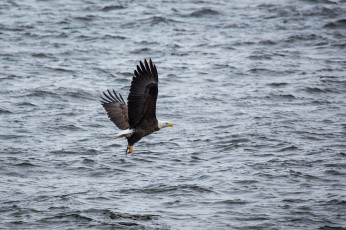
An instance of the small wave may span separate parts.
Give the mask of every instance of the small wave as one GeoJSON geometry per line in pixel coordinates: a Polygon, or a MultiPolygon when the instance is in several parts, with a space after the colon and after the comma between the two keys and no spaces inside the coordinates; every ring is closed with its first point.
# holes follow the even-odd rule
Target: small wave
{"type": "Polygon", "coordinates": [[[233,200],[225,200],[216,202],[216,203],[221,204],[234,205],[239,205],[246,204],[250,203],[244,200],[239,199],[235,199],[233,200]]]}
{"type": "Polygon", "coordinates": [[[251,41],[237,41],[231,44],[233,46],[231,47],[244,46],[242,45],[247,46],[256,44],[255,42],[251,41]]]}
{"type": "Polygon", "coordinates": [[[323,26],[325,28],[330,28],[335,29],[337,28],[342,29],[346,28],[346,19],[342,19],[328,23],[323,26]]]}
{"type": "Polygon", "coordinates": [[[222,125],[214,126],[215,129],[228,129],[228,128],[236,126],[233,124],[225,124],[227,125],[222,125]]]}
{"type": "Polygon", "coordinates": [[[105,6],[100,10],[106,12],[107,12],[115,10],[125,9],[125,7],[121,5],[107,5],[109,6],[105,6]]]}
{"type": "Polygon", "coordinates": [[[296,99],[296,97],[294,95],[290,94],[281,94],[279,95],[281,98],[290,99],[296,99]]]}
{"type": "Polygon", "coordinates": [[[110,217],[108,218],[115,219],[126,219],[150,221],[155,219],[159,216],[155,215],[144,215],[136,214],[120,213],[116,213],[108,210],[104,212],[104,213],[110,217]]]}
{"type": "Polygon", "coordinates": [[[225,29],[230,28],[248,28],[249,26],[249,24],[242,22],[240,23],[234,23],[228,24],[223,26],[223,28],[227,28],[225,29]]]}
{"type": "Polygon", "coordinates": [[[267,45],[274,45],[278,43],[271,40],[263,40],[258,42],[260,43],[258,44],[267,45]]]}
{"type": "Polygon", "coordinates": [[[154,41],[143,40],[139,42],[136,42],[136,43],[148,46],[155,45],[161,45],[159,43],[154,41]]]}
{"type": "Polygon", "coordinates": [[[8,172],[4,173],[7,177],[8,176],[18,178],[24,178],[28,176],[24,173],[17,172],[13,171],[8,172]]]}
{"type": "Polygon", "coordinates": [[[38,106],[34,104],[29,102],[22,102],[14,104],[19,107],[36,107],[38,106]]]}
{"type": "Polygon", "coordinates": [[[91,148],[84,149],[83,147],[83,150],[84,154],[90,155],[94,155],[98,154],[99,151],[95,149],[91,148]]]}
{"type": "Polygon", "coordinates": [[[322,202],[328,205],[342,205],[342,206],[346,205],[346,201],[345,200],[341,200],[333,199],[328,201],[324,201],[322,202]]]}
{"type": "Polygon", "coordinates": [[[335,4],[339,4],[335,1],[329,0],[305,0],[303,1],[314,3],[312,4],[320,3],[335,4]]]}
{"type": "MultiPolygon", "coordinates": [[[[241,221],[248,222],[256,222],[265,221],[269,221],[269,218],[265,216],[262,215],[264,214],[258,214],[258,216],[254,215],[253,216],[249,216],[245,215],[241,217],[237,217],[236,219],[241,221]]],[[[258,227],[253,228],[255,229],[258,227]]]]}
{"type": "Polygon", "coordinates": [[[154,186],[141,189],[129,189],[121,190],[122,193],[151,193],[149,194],[158,193],[162,193],[178,191],[184,191],[207,192],[213,192],[213,190],[194,184],[184,184],[175,186],[160,185],[154,186]]]}
{"type": "Polygon", "coordinates": [[[292,146],[286,147],[280,149],[279,152],[292,151],[296,150],[299,148],[293,145],[292,146]]]}
{"type": "MultiPolygon", "coordinates": [[[[75,89],[68,89],[68,92],[66,92],[62,95],[74,98],[83,99],[93,99],[94,97],[93,95],[83,90],[78,89],[80,90],[72,91],[75,89]]],[[[64,89],[63,87],[62,89],[64,89]]]]}
{"type": "Polygon", "coordinates": [[[317,87],[306,87],[305,91],[309,93],[324,93],[325,91],[317,87]]]}
{"type": "Polygon", "coordinates": [[[285,42],[292,43],[290,42],[301,41],[305,41],[318,40],[316,39],[320,40],[324,40],[325,39],[321,36],[314,34],[296,34],[298,35],[293,35],[288,37],[285,41],[285,42]]]}
{"type": "Polygon", "coordinates": [[[344,166],[344,164],[340,162],[341,163],[328,163],[324,165],[325,167],[330,168],[337,168],[342,169],[344,166]]]}
{"type": "Polygon", "coordinates": [[[162,23],[169,23],[174,22],[172,23],[177,23],[178,21],[164,17],[160,16],[155,16],[150,19],[151,25],[156,25],[162,23]]]}
{"type": "Polygon", "coordinates": [[[108,35],[104,35],[101,39],[110,39],[123,40],[127,39],[127,37],[118,35],[112,35],[106,34],[108,35]]]}
{"type": "Polygon", "coordinates": [[[260,181],[254,180],[236,180],[238,181],[234,181],[234,183],[247,185],[251,184],[255,184],[259,182],[260,181]]]}
{"type": "Polygon", "coordinates": [[[0,108],[0,114],[9,114],[12,113],[8,110],[0,108]]]}
{"type": "Polygon", "coordinates": [[[82,41],[89,41],[98,40],[99,38],[100,37],[96,37],[92,35],[83,35],[85,34],[77,36],[77,39],[80,39],[82,41]]]}
{"type": "MultiPolygon", "coordinates": [[[[154,221],[159,217],[158,215],[148,214],[132,214],[126,213],[116,212],[106,209],[93,209],[70,211],[64,211],[65,207],[60,211],[53,216],[46,217],[41,219],[40,222],[47,223],[52,223],[59,222],[72,224],[77,222],[81,224],[90,224],[95,221],[99,224],[106,226],[110,224],[114,227],[121,229],[135,226],[133,227],[136,229],[145,229],[145,225],[149,223],[150,225],[154,221]]],[[[52,207],[51,209],[56,207],[52,207]]]]}
{"type": "Polygon", "coordinates": [[[223,68],[231,69],[235,69],[237,68],[233,66],[228,64],[220,64],[216,63],[215,65],[214,63],[214,68],[217,69],[225,69],[223,68]]]}
{"type": "MultiPolygon", "coordinates": [[[[13,155],[14,157],[14,155],[23,153],[25,150],[21,148],[20,148],[8,147],[10,148],[5,148],[4,151],[5,152],[8,154],[13,155]]],[[[1,139],[1,134],[0,137],[1,139]]]]}
{"type": "Polygon", "coordinates": [[[274,73],[274,71],[264,68],[253,68],[248,71],[252,73],[267,74],[274,73]]]}
{"type": "Polygon", "coordinates": [[[3,135],[0,135],[0,139],[7,140],[13,139],[17,139],[27,137],[23,135],[17,135],[9,134],[5,135],[7,134],[3,135]]]}
{"type": "Polygon", "coordinates": [[[180,57],[184,56],[188,56],[190,54],[187,52],[172,52],[171,55],[174,56],[180,56],[180,57]]]}
{"type": "Polygon", "coordinates": [[[33,52],[32,57],[39,58],[52,58],[57,59],[51,54],[43,53],[41,52],[37,52],[39,53],[34,53],[33,52]]]}
{"type": "Polygon", "coordinates": [[[60,33],[57,37],[58,38],[67,38],[70,36],[68,35],[70,34],[64,32],[60,33]]]}
{"type": "Polygon", "coordinates": [[[139,48],[141,49],[136,49],[129,52],[132,54],[147,54],[152,52],[153,51],[149,48],[139,48]]]}
{"type": "Polygon", "coordinates": [[[275,94],[271,93],[270,95],[265,98],[275,98],[286,99],[290,100],[295,99],[297,98],[293,95],[291,94],[275,94]]]}
{"type": "Polygon", "coordinates": [[[35,167],[37,166],[29,162],[23,162],[21,163],[15,164],[15,166],[22,167],[35,167]]]}
{"type": "Polygon", "coordinates": [[[200,158],[196,156],[191,156],[191,160],[192,162],[196,162],[204,160],[205,159],[200,158]]]}
{"type": "Polygon", "coordinates": [[[75,219],[79,221],[88,221],[88,222],[93,220],[92,218],[82,215],[79,213],[60,213],[55,215],[54,216],[45,218],[40,221],[45,222],[49,222],[47,223],[58,221],[68,221],[65,219],[71,219],[72,222],[74,218],[75,219]]]}
{"type": "Polygon", "coordinates": [[[54,71],[61,72],[74,73],[75,71],[70,69],[59,67],[46,67],[46,68],[54,71]]]}
{"type": "Polygon", "coordinates": [[[189,16],[196,17],[201,17],[213,15],[217,15],[220,14],[218,11],[207,8],[199,10],[198,10],[191,13],[189,16]]]}
{"type": "Polygon", "coordinates": [[[278,87],[282,87],[288,85],[288,83],[282,82],[275,82],[268,84],[269,86],[278,87]]]}
{"type": "Polygon", "coordinates": [[[83,129],[79,127],[71,124],[67,125],[63,125],[58,127],[59,129],[73,131],[81,130],[83,129]]]}
{"type": "Polygon", "coordinates": [[[87,16],[82,16],[74,17],[74,19],[81,21],[91,21],[95,19],[97,17],[93,15],[85,15],[87,16]]]}
{"type": "Polygon", "coordinates": [[[260,4],[256,7],[261,8],[267,8],[271,9],[276,7],[276,5],[269,3],[263,3],[261,4],[260,4]]]}
{"type": "Polygon", "coordinates": [[[272,59],[272,56],[268,54],[257,54],[255,55],[251,55],[250,54],[249,59],[256,60],[268,60],[272,59]]]}
{"type": "MultiPolygon", "coordinates": [[[[12,74],[10,74],[6,76],[0,76],[0,80],[7,80],[5,79],[13,80],[18,78],[22,78],[23,76],[12,74]]],[[[5,55],[3,56],[9,57],[12,55],[5,55]]]]}
{"type": "Polygon", "coordinates": [[[325,170],[325,173],[331,175],[336,175],[341,176],[345,175],[345,173],[335,170],[331,169],[332,170],[325,170]]]}
{"type": "Polygon", "coordinates": [[[91,159],[87,158],[83,160],[82,163],[82,164],[91,165],[95,164],[95,161],[91,159]]]}
{"type": "Polygon", "coordinates": [[[332,44],[332,46],[344,48],[346,47],[346,43],[344,42],[339,42],[341,43],[332,44]]]}
{"type": "Polygon", "coordinates": [[[66,18],[65,18],[61,20],[56,23],[59,24],[66,25],[71,23],[70,19],[66,18]]]}
{"type": "Polygon", "coordinates": [[[61,149],[63,150],[56,150],[50,151],[50,153],[55,154],[60,154],[58,155],[63,154],[63,155],[70,154],[79,154],[79,152],[77,151],[73,151],[67,150],[61,149]]]}
{"type": "Polygon", "coordinates": [[[30,92],[25,96],[38,97],[45,97],[50,96],[55,97],[59,97],[59,95],[51,91],[40,89],[33,89],[28,91],[30,92]]]}
{"type": "Polygon", "coordinates": [[[238,145],[240,143],[245,143],[251,141],[249,139],[245,138],[237,138],[239,139],[235,139],[231,140],[231,143],[235,145],[238,145]]]}

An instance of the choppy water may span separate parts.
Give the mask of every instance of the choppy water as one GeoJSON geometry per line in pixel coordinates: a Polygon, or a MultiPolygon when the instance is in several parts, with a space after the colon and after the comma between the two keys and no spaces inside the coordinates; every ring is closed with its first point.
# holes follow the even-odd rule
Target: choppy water
{"type": "Polygon", "coordinates": [[[346,229],[346,183],[345,179],[346,151],[346,2],[342,0],[290,1],[135,1],[75,1],[3,0],[0,6],[0,228],[11,229],[110,229],[285,229],[346,229]],[[175,125],[143,139],[134,146],[134,154],[125,157],[126,141],[108,139],[118,131],[108,118],[99,101],[100,92],[108,88],[118,90],[127,97],[133,69],[139,61],[151,57],[158,67],[160,80],[158,114],[159,119],[172,121],[175,125]]]}

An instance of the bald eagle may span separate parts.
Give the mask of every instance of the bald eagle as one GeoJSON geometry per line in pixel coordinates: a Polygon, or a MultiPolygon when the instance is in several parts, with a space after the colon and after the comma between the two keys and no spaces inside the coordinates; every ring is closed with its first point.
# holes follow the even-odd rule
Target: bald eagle
{"type": "Polygon", "coordinates": [[[101,95],[101,103],[108,115],[110,119],[119,129],[124,130],[112,138],[127,137],[128,145],[126,150],[126,154],[132,153],[133,149],[133,145],[143,137],[168,126],[173,127],[172,123],[165,121],[158,121],[156,117],[156,103],[158,95],[158,75],[156,67],[149,58],[149,65],[145,58],[144,60],[144,65],[141,60],[140,63],[134,71],[134,75],[132,81],[129,94],[127,100],[127,105],[120,93],[118,94],[114,91],[107,90],[107,92],[103,92],[104,97],[101,95]]]}

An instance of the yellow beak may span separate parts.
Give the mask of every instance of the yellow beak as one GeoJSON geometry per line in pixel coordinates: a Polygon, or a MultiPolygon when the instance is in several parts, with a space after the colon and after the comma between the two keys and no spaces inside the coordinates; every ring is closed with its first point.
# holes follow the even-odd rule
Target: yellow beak
{"type": "Polygon", "coordinates": [[[167,124],[171,127],[173,127],[173,124],[171,123],[167,124]]]}

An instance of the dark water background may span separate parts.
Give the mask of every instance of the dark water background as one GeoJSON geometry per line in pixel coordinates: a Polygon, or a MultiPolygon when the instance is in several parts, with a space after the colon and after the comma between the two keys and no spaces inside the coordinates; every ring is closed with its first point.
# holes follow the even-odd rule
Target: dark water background
{"type": "Polygon", "coordinates": [[[346,76],[346,0],[230,1],[112,1],[80,0],[76,1],[2,0],[0,6],[0,228],[9,229],[127,229],[346,229],[346,76]],[[160,82],[157,114],[159,119],[172,121],[176,125],[142,139],[134,148],[134,154],[125,157],[126,141],[107,138],[118,132],[99,103],[99,94],[107,88],[119,90],[126,98],[134,68],[139,61],[151,57],[158,67],[160,82]]]}

